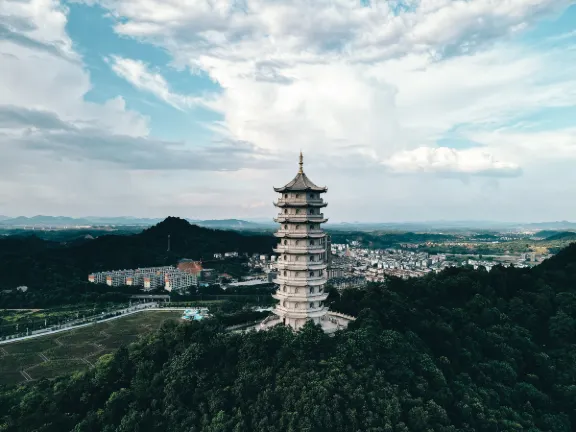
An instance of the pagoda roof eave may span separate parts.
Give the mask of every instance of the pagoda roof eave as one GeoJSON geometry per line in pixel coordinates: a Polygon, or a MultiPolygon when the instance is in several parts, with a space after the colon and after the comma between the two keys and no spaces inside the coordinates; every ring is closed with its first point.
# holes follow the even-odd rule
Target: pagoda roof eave
{"type": "Polygon", "coordinates": [[[328,188],[318,186],[313,183],[306,175],[302,170],[294,177],[294,179],[284,186],[278,188],[274,187],[275,192],[302,192],[309,191],[322,192],[326,192],[328,188]]]}
{"type": "Polygon", "coordinates": [[[309,191],[320,192],[327,192],[329,188],[325,187],[310,187],[300,188],[284,186],[282,187],[275,187],[273,188],[275,192],[281,192],[279,193],[288,192],[305,192],[309,191]]]}

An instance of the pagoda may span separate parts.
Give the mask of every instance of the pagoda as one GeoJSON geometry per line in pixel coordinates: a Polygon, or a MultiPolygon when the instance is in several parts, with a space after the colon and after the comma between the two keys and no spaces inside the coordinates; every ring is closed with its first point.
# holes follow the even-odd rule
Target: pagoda
{"type": "Polygon", "coordinates": [[[294,179],[284,186],[273,189],[281,195],[274,204],[280,211],[274,220],[281,225],[275,234],[279,242],[274,250],[278,255],[276,267],[277,277],[274,281],[278,288],[273,296],[278,302],[273,314],[260,324],[260,330],[281,323],[298,331],[308,320],[320,325],[326,332],[332,332],[347,326],[348,322],[355,318],[340,314],[329,312],[324,303],[328,296],[324,290],[327,280],[327,265],[328,255],[326,235],[321,226],[327,220],[321,210],[327,206],[321,195],[327,192],[327,188],[315,185],[303,171],[303,156],[300,152],[299,170],[294,179]]]}

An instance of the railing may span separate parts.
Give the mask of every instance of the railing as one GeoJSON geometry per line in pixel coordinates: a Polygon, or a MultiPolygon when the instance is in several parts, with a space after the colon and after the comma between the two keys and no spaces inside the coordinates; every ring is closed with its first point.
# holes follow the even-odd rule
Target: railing
{"type": "Polygon", "coordinates": [[[316,286],[327,282],[327,279],[323,276],[316,276],[303,278],[289,277],[284,278],[284,276],[275,278],[273,281],[274,284],[283,285],[305,286],[309,284],[316,286]]]}
{"type": "Polygon", "coordinates": [[[300,252],[307,253],[305,252],[314,253],[321,253],[326,251],[326,247],[323,245],[303,245],[305,246],[297,245],[299,246],[293,245],[288,245],[282,244],[275,246],[274,251],[278,253],[283,253],[300,252]]]}
{"type": "Polygon", "coordinates": [[[334,317],[338,317],[349,320],[353,321],[357,319],[356,318],[352,316],[337,312],[330,311],[329,314],[330,316],[334,317]]]}
{"type": "Polygon", "coordinates": [[[275,235],[279,236],[288,235],[314,235],[325,234],[324,230],[318,229],[311,229],[307,230],[303,229],[302,230],[290,229],[286,230],[282,228],[275,232],[275,235]]]}
{"type": "Polygon", "coordinates": [[[314,262],[284,261],[276,261],[276,268],[279,270],[304,271],[315,270],[323,270],[327,268],[327,264],[323,262],[314,262]]]}
{"type": "Polygon", "coordinates": [[[288,214],[280,213],[276,218],[276,220],[280,220],[289,219],[305,222],[303,221],[312,220],[323,219],[325,214],[321,213],[311,214],[306,213],[302,214],[288,214]]]}

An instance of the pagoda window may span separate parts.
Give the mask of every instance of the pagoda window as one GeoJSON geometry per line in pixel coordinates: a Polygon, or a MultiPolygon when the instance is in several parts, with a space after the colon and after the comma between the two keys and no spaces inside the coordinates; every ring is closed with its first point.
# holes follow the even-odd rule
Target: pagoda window
{"type": "Polygon", "coordinates": [[[288,198],[288,194],[285,194],[284,197],[286,200],[288,198]]]}
{"type": "Polygon", "coordinates": [[[295,244],[298,245],[299,245],[299,240],[296,240],[295,244]]]}
{"type": "Polygon", "coordinates": [[[295,194],[297,195],[294,197],[298,199],[300,196],[299,194],[295,194]]]}
{"type": "Polygon", "coordinates": [[[298,230],[300,229],[300,225],[296,225],[295,229],[296,227],[296,230],[298,230]]]}
{"type": "Polygon", "coordinates": [[[310,243],[310,245],[314,245],[314,240],[311,240],[310,243]]]}
{"type": "Polygon", "coordinates": [[[314,272],[310,272],[310,276],[313,277],[314,276],[314,272]]]}
{"type": "Polygon", "coordinates": [[[284,209],[284,214],[287,214],[288,213],[287,209],[284,209]]]}
{"type": "Polygon", "coordinates": [[[287,271],[282,272],[284,273],[284,276],[287,276],[287,271]]]}
{"type": "Polygon", "coordinates": [[[284,229],[287,230],[288,228],[288,226],[286,225],[284,225],[284,229]]]}
{"type": "Polygon", "coordinates": [[[310,303],[309,306],[310,308],[314,308],[314,303],[310,303]]]}
{"type": "Polygon", "coordinates": [[[288,244],[287,240],[284,240],[284,245],[287,245],[288,244]]]}
{"type": "Polygon", "coordinates": [[[300,213],[300,209],[296,209],[296,214],[299,214],[300,213]]]}

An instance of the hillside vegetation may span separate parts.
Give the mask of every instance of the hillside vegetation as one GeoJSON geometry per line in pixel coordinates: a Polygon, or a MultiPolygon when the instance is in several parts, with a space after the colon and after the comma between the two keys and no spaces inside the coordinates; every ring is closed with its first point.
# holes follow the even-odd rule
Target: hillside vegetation
{"type": "Polygon", "coordinates": [[[373,284],[365,290],[346,290],[341,298],[331,291],[331,308],[359,316],[346,331],[329,338],[311,324],[296,334],[281,326],[267,332],[240,334],[225,333],[216,320],[182,325],[168,324],[142,341],[104,357],[90,371],[57,380],[3,390],[0,394],[0,429],[7,431],[206,431],[213,432],[268,431],[468,432],[483,431],[570,432],[576,428],[576,244],[571,246],[533,270],[496,267],[491,271],[453,268],[436,275],[406,280],[392,278],[385,284],[373,284]]]}
{"type": "MultiPolygon", "coordinates": [[[[22,305],[40,306],[28,300],[34,298],[38,300],[47,296],[54,296],[52,303],[57,304],[60,297],[81,292],[86,289],[88,273],[98,271],[176,264],[180,258],[201,259],[213,258],[214,253],[232,251],[253,253],[258,252],[270,252],[276,242],[272,236],[250,235],[243,235],[237,232],[207,229],[196,226],[182,219],[170,217],[164,221],[137,234],[129,235],[103,235],[94,239],[78,239],[68,242],[60,242],[44,240],[32,235],[0,237],[0,290],[14,289],[22,284],[30,288],[28,293],[17,295],[22,305]],[[170,235],[170,251],[168,251],[168,235],[170,235]]],[[[2,295],[0,302],[1,308],[3,300],[2,295]]]]}

